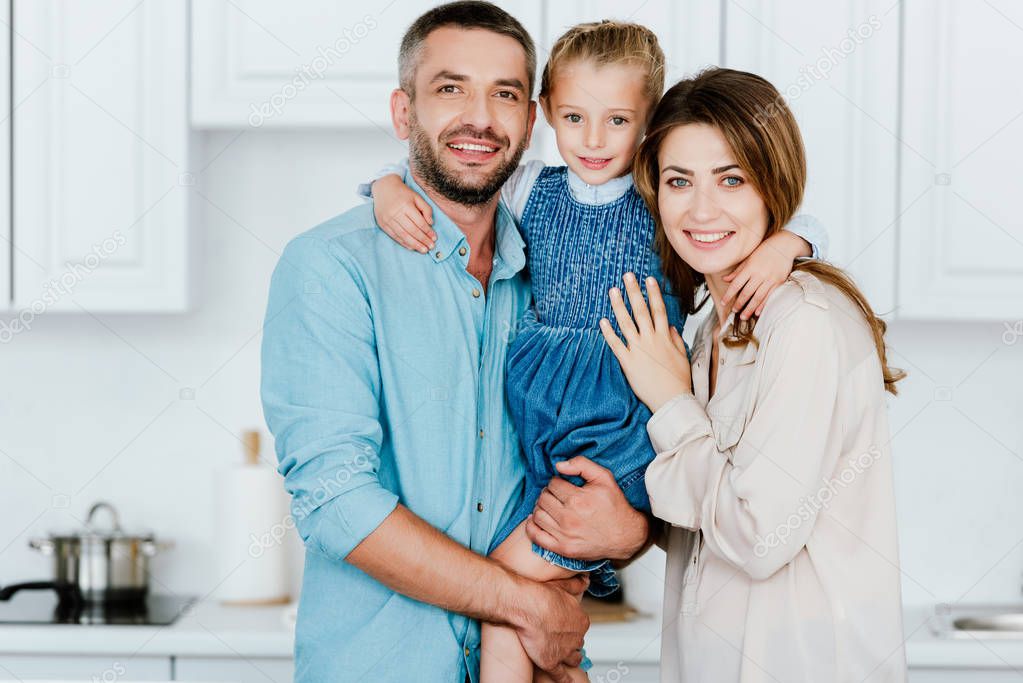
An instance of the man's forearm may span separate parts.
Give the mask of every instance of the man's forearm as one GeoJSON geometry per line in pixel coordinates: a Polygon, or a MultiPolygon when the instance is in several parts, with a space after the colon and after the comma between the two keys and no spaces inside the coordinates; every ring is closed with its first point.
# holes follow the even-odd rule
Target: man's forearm
{"type": "Polygon", "coordinates": [[[636,531],[634,533],[643,537],[642,545],[627,558],[612,561],[612,566],[618,569],[624,568],[630,564],[636,559],[646,553],[656,540],[656,534],[658,527],[654,518],[635,510],[637,517],[633,518],[636,531]]]}
{"type": "Polygon", "coordinates": [[[480,620],[497,624],[518,625],[520,615],[515,606],[523,601],[526,581],[499,565],[457,543],[403,506],[399,504],[375,530],[354,548],[346,560],[393,590],[411,598],[480,620]],[[510,599],[517,594],[518,600],[510,599]]]}

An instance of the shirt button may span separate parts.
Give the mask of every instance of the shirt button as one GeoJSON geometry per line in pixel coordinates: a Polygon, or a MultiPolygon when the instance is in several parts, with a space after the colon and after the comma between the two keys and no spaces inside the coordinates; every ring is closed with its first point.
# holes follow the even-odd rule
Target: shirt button
{"type": "Polygon", "coordinates": [[[466,255],[467,251],[465,247],[461,247],[458,251],[459,255],[464,256],[466,255]]]}
{"type": "Polygon", "coordinates": [[[442,257],[442,253],[441,251],[437,251],[435,254],[435,256],[437,259],[441,259],[442,257]]]}
{"type": "Polygon", "coordinates": [[[470,649],[467,647],[464,648],[464,653],[467,658],[470,654],[470,649]]]}
{"type": "Polygon", "coordinates": [[[485,430],[481,429],[479,431],[479,436],[480,438],[484,438],[484,431],[485,430]]]}
{"type": "Polygon", "coordinates": [[[473,297],[478,298],[480,295],[480,290],[477,288],[473,288],[472,293],[473,297]]]}
{"type": "Polygon", "coordinates": [[[477,511],[479,512],[483,512],[484,508],[484,506],[482,502],[481,501],[477,503],[477,511]]]}

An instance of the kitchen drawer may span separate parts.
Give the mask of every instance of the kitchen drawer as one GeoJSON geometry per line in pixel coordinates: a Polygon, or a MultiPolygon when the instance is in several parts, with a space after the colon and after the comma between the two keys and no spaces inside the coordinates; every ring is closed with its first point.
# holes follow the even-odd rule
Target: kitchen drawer
{"type": "Polygon", "coordinates": [[[171,681],[171,663],[169,657],[66,656],[4,655],[0,658],[0,680],[28,680],[51,679],[93,681],[101,683],[117,681],[171,681]]]}
{"type": "Polygon", "coordinates": [[[934,668],[918,669],[914,668],[909,670],[908,683],[1019,683],[1021,677],[1019,672],[1011,670],[969,669],[934,668]]]}
{"type": "Polygon", "coordinates": [[[222,683],[292,683],[294,663],[291,658],[240,657],[232,658],[208,657],[177,657],[175,661],[175,681],[215,681],[222,683]]]}

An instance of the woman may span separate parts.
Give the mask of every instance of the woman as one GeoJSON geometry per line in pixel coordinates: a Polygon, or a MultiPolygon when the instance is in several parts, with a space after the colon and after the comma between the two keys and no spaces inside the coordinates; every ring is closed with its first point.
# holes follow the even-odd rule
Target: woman
{"type": "Polygon", "coordinates": [[[723,278],[792,216],[802,200],[806,175],[803,146],[795,119],[771,84],[752,74],[716,68],[674,85],[660,101],[633,167],[637,186],[657,221],[657,244],[668,281],[690,313],[701,309],[700,290],[705,286],[714,308],[695,335],[690,366],[681,338],[670,328],[656,283],[648,282],[649,308],[632,274],[624,277],[631,315],[619,290],[611,291],[612,306],[625,340],[619,339],[606,319],[600,324],[635,393],[653,413],[646,426],[657,456],[645,474],[654,515],[665,523],[661,542],[667,553],[661,680],[705,682],[813,681],[905,681],[897,537],[885,396],[905,374],[887,366],[883,336],[885,327],[851,280],[840,270],[818,261],[799,263],[790,278],[769,296],[759,317],[742,320],[721,302],[729,285],[723,278]]]}

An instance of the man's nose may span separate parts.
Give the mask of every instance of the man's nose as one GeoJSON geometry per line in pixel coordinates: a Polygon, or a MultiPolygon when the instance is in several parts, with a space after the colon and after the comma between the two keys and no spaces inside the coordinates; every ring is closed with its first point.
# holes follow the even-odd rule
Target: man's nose
{"type": "Polygon", "coordinates": [[[494,126],[496,122],[491,100],[486,95],[478,94],[468,98],[466,105],[461,117],[463,123],[480,130],[485,130],[494,126]]]}

